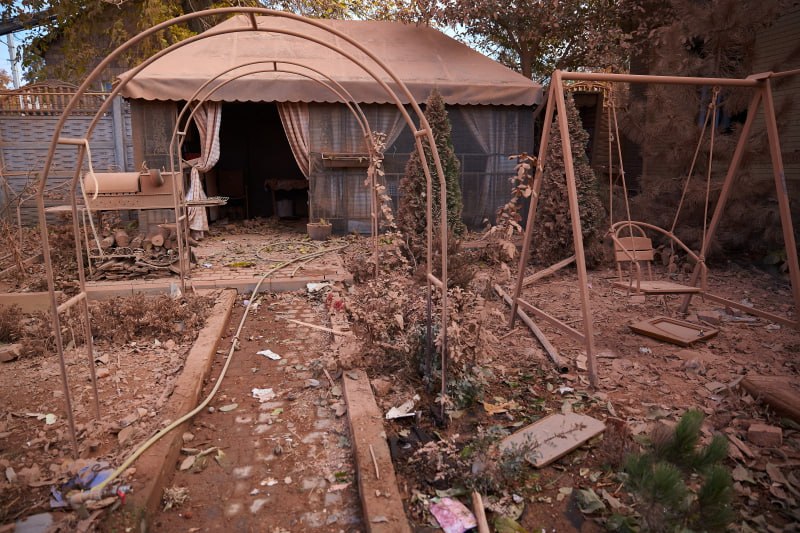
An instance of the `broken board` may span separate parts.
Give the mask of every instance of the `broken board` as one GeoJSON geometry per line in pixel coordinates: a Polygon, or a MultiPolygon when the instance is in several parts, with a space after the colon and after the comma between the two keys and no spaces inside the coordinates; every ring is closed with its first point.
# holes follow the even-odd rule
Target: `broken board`
{"type": "Polygon", "coordinates": [[[714,337],[719,333],[718,329],[672,318],[660,316],[655,318],[628,325],[634,332],[663,341],[686,347],[698,342],[707,340],[714,337]]]}
{"type": "Polygon", "coordinates": [[[552,414],[522,429],[503,439],[500,443],[499,448],[502,453],[511,452],[517,449],[525,452],[525,459],[537,468],[543,467],[574,450],[590,439],[605,431],[605,425],[600,421],[589,416],[572,413],[568,414],[552,414]]]}
{"type": "Polygon", "coordinates": [[[771,376],[747,375],[741,382],[741,386],[752,396],[771,406],[775,411],[800,423],[800,379],[796,376],[771,376]]]}

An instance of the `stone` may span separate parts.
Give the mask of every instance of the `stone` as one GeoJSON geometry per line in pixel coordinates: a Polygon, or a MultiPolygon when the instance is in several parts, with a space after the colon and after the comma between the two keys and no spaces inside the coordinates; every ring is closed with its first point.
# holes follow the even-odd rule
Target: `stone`
{"type": "Polygon", "coordinates": [[[721,314],[716,311],[711,310],[709,311],[697,311],[696,315],[698,319],[704,322],[714,325],[721,325],[721,314]]]}
{"type": "Polygon", "coordinates": [[[780,447],[782,444],[782,429],[779,427],[769,425],[761,423],[755,423],[750,425],[747,435],[748,441],[759,446],[766,447],[780,447]]]}
{"type": "Polygon", "coordinates": [[[388,380],[381,378],[377,378],[370,381],[376,396],[381,397],[388,395],[392,388],[392,383],[388,380]]]}
{"type": "Polygon", "coordinates": [[[20,356],[21,352],[21,344],[12,344],[0,346],[0,362],[10,362],[16,360],[20,356]]]}
{"type": "Polygon", "coordinates": [[[98,368],[96,372],[96,377],[99,379],[105,378],[110,376],[110,370],[107,368],[98,368]]]}

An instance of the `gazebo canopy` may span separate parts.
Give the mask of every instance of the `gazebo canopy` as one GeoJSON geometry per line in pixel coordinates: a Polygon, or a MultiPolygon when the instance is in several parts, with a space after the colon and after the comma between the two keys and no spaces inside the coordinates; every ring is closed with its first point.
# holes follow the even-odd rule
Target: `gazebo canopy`
{"type": "MultiPolygon", "coordinates": [[[[352,37],[386,63],[408,87],[418,103],[424,102],[435,87],[439,90],[448,105],[534,105],[541,101],[541,86],[433,28],[386,21],[320,20],[322,24],[352,37]]],[[[263,31],[240,31],[212,36],[189,44],[163,56],[136,75],[122,91],[124,97],[151,100],[187,100],[205,82],[231,67],[258,60],[292,61],[318,70],[340,83],[361,103],[393,103],[378,83],[358,65],[320,44],[294,36],[263,31]]],[[[338,102],[337,96],[316,82],[292,73],[279,72],[254,74],[233,81],[214,93],[209,99],[216,101],[290,102],[338,102]]],[[[395,84],[367,56],[342,39],[317,27],[284,17],[265,16],[257,18],[258,28],[293,31],[317,38],[346,50],[364,62],[395,90],[395,84]]],[[[209,32],[251,27],[247,16],[240,15],[231,18],[212,28],[209,32]]],[[[240,69],[221,78],[231,78],[248,70],[263,70],[271,65],[259,65],[240,69]]],[[[304,72],[302,68],[283,64],[278,68],[304,72]]],[[[119,77],[124,80],[132,75],[129,71],[119,77]]]]}

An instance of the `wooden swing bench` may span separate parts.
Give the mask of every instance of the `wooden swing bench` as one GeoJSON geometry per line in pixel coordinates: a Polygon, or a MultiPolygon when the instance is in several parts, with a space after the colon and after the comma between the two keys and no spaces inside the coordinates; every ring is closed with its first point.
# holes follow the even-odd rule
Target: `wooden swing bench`
{"type": "Polygon", "coordinates": [[[645,228],[661,233],[673,241],[689,255],[701,268],[701,277],[704,283],[707,275],[704,261],[672,233],[656,226],[642,222],[621,221],[612,225],[609,233],[613,241],[619,281],[614,282],[614,286],[639,294],[648,295],[681,294],[695,294],[705,292],[702,287],[690,286],[664,280],[653,280],[652,263],[655,254],[651,239],[645,234],[645,228]],[[622,264],[626,262],[629,266],[629,279],[624,279],[622,264]],[[648,280],[644,278],[642,264],[646,266],[648,280]]]}

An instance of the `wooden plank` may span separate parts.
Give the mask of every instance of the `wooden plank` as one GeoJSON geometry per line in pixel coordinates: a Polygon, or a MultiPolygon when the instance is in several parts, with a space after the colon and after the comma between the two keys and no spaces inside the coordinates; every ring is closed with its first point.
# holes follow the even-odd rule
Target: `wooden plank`
{"type": "MultiPolygon", "coordinates": [[[[26,293],[12,293],[0,294],[0,306],[9,306],[18,305],[23,313],[30,313],[40,311],[48,311],[50,308],[49,292],[28,292],[26,293]]],[[[56,295],[57,300],[63,296],[63,292],[57,290],[56,295]]]]}
{"type": "MultiPolygon", "coordinates": [[[[795,328],[800,328],[800,321],[794,320],[736,302],[707,292],[703,294],[703,298],[741,311],[747,314],[767,319],[773,322],[795,328]]],[[[796,310],[795,313],[800,313],[800,310],[796,310]]]]}
{"type": "Polygon", "coordinates": [[[800,376],[771,376],[747,375],[741,382],[741,386],[752,396],[767,404],[780,414],[790,418],[800,423],[800,376]]]}
{"type": "Polygon", "coordinates": [[[639,251],[639,250],[643,251],[652,250],[653,248],[651,239],[646,237],[617,237],[617,241],[616,246],[618,250],[639,251]]]}
{"type": "Polygon", "coordinates": [[[518,305],[523,307],[538,318],[547,322],[571,337],[575,340],[581,343],[585,342],[585,338],[583,334],[565,323],[542,310],[525,301],[526,300],[518,299],[518,305]]]}
{"type": "Polygon", "coordinates": [[[562,414],[558,413],[547,416],[503,439],[499,446],[501,452],[510,452],[516,449],[526,454],[524,458],[537,468],[543,467],[574,450],[587,441],[603,432],[605,428],[603,422],[589,416],[574,413],[562,414]]]}
{"type": "Polygon", "coordinates": [[[343,377],[343,386],[355,455],[359,491],[362,503],[364,522],[369,533],[412,533],[403,506],[383,426],[383,416],[375,401],[367,374],[363,370],[347,371],[343,377]]]}
{"type": "Polygon", "coordinates": [[[654,254],[653,250],[635,250],[627,249],[627,251],[617,250],[615,254],[616,260],[618,262],[643,261],[652,261],[654,258],[654,254]]]}
{"type": "MultiPolygon", "coordinates": [[[[528,327],[540,343],[560,373],[566,373],[570,370],[562,361],[556,349],[546,336],[530,317],[518,306],[517,314],[520,318],[528,327]]],[[[512,305],[512,299],[499,285],[495,285],[494,288],[496,292],[508,305],[512,305]]]]}
{"type": "Polygon", "coordinates": [[[561,261],[551,266],[537,272],[523,279],[523,287],[527,286],[554,273],[567,266],[575,261],[575,256],[573,255],[568,258],[561,261]]]}
{"type": "Polygon", "coordinates": [[[689,322],[668,317],[657,317],[655,318],[628,325],[635,332],[653,338],[685,347],[698,342],[707,340],[714,337],[719,333],[718,329],[703,326],[689,322]]]}
{"type": "Polygon", "coordinates": [[[646,294],[693,294],[702,292],[702,288],[689,286],[667,281],[661,281],[643,280],[638,283],[638,291],[635,279],[633,283],[621,281],[614,282],[614,286],[620,288],[646,294]]]}

